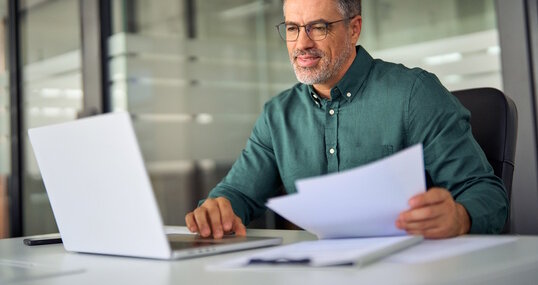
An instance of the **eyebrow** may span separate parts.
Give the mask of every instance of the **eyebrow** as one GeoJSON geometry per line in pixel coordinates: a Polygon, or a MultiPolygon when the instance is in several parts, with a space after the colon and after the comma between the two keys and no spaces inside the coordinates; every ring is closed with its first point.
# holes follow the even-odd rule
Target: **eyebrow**
{"type": "MultiPolygon", "coordinates": [[[[328,20],[321,18],[314,20],[306,23],[305,25],[312,24],[312,23],[325,22],[329,22],[328,20]]],[[[285,24],[294,24],[298,26],[301,24],[291,21],[284,21],[285,24]]]]}

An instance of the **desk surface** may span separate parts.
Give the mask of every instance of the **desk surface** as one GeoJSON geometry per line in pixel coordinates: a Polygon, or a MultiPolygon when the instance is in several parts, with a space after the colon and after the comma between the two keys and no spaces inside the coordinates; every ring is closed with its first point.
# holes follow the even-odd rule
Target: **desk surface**
{"type": "MultiPolygon", "coordinates": [[[[205,265],[218,263],[245,254],[245,251],[178,261],[165,261],[71,253],[66,252],[61,245],[49,245],[30,247],[23,245],[22,238],[0,240],[0,263],[19,262],[32,265],[50,267],[69,272],[67,275],[44,277],[39,276],[35,279],[20,281],[16,284],[134,284],[254,284],[258,285],[269,284],[356,284],[441,284],[538,284],[538,236],[518,236],[517,241],[481,250],[428,263],[412,264],[405,264],[382,260],[362,268],[348,267],[310,268],[302,266],[295,266],[251,268],[223,271],[208,270],[205,265]]],[[[311,234],[301,231],[261,230],[248,230],[249,235],[268,236],[279,236],[284,238],[284,243],[315,239],[311,234]]]]}

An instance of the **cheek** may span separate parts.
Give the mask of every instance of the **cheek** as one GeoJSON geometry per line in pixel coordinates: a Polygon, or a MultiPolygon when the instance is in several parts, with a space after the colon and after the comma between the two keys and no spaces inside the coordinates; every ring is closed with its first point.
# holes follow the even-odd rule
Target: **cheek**
{"type": "Polygon", "coordinates": [[[326,43],[322,41],[317,44],[316,49],[320,50],[324,55],[324,57],[329,59],[335,56],[333,54],[334,50],[330,43],[326,43]]]}

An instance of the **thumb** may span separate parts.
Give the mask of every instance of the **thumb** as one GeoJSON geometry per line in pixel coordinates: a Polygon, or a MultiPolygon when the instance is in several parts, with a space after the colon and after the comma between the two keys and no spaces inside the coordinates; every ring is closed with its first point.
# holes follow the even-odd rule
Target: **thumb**
{"type": "Polygon", "coordinates": [[[234,231],[236,235],[242,236],[246,236],[246,228],[239,217],[235,216],[233,226],[233,231],[234,231]]]}

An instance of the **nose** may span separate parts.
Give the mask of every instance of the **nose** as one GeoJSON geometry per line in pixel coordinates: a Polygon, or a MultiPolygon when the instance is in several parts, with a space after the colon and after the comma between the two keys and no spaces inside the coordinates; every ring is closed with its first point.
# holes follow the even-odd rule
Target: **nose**
{"type": "Polygon", "coordinates": [[[306,27],[302,27],[302,30],[299,31],[298,40],[297,38],[296,45],[296,49],[300,49],[303,50],[308,49],[314,47],[315,44],[313,40],[311,40],[307,34],[306,29],[306,27]]]}

